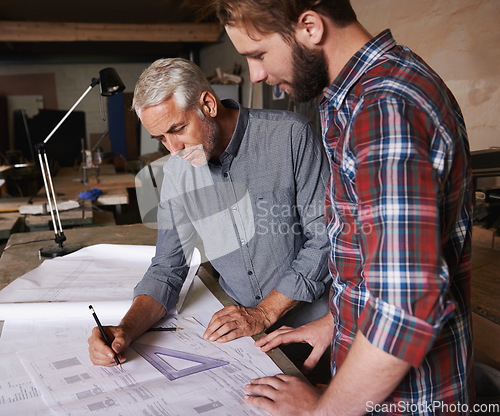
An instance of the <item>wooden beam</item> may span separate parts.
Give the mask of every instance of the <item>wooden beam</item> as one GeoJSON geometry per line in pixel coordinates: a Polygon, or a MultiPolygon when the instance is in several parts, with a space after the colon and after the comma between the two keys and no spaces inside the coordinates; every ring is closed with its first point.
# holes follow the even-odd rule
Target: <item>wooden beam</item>
{"type": "Polygon", "coordinates": [[[222,28],[218,23],[191,23],[169,24],[122,24],[100,23],[36,22],[8,21],[0,21],[0,41],[5,42],[69,42],[90,41],[97,42],[106,41],[119,42],[123,41],[132,42],[214,42],[219,38],[222,28]]]}

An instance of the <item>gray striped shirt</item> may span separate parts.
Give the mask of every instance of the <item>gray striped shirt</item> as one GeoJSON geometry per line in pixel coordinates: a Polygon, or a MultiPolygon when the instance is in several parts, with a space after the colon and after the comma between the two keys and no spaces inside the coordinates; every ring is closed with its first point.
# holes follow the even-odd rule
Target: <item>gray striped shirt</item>
{"type": "MultiPolygon", "coordinates": [[[[135,288],[134,295],[146,294],[152,296],[168,310],[175,306],[181,286],[187,274],[189,257],[196,242],[201,238],[207,258],[220,275],[219,281],[224,290],[242,306],[255,306],[274,289],[292,299],[310,303],[316,301],[323,295],[329,284],[328,260],[329,244],[325,229],[324,218],[325,190],[329,174],[322,144],[313,131],[309,123],[300,116],[289,112],[247,109],[240,106],[237,125],[231,141],[217,163],[209,162],[206,166],[195,167],[179,157],[170,157],[163,168],[164,176],[158,213],[158,237],[155,256],[144,277],[135,288]]],[[[316,311],[306,312],[308,321],[323,315],[328,309],[326,298],[317,303],[316,311]]],[[[224,100],[225,107],[239,107],[234,101],[224,100]]]]}

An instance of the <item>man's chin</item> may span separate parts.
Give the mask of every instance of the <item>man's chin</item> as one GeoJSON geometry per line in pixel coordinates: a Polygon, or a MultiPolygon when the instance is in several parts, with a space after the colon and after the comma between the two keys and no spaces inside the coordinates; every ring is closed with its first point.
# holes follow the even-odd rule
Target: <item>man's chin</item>
{"type": "Polygon", "coordinates": [[[190,164],[196,168],[204,166],[208,164],[208,161],[205,159],[200,160],[196,159],[196,160],[189,161],[190,164]]]}
{"type": "Polygon", "coordinates": [[[195,167],[200,167],[204,166],[208,164],[208,160],[204,154],[202,155],[192,155],[191,157],[183,158],[183,160],[195,167]]]}

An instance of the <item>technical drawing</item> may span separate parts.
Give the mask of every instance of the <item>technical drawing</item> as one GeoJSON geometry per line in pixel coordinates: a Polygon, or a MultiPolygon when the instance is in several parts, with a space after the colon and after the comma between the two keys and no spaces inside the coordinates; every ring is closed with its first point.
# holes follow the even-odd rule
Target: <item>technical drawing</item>
{"type": "Polygon", "coordinates": [[[134,342],[129,346],[139,354],[161,373],[171,381],[189,375],[219,367],[229,364],[228,362],[185,352],[161,347],[134,342]],[[171,357],[176,360],[185,360],[195,363],[194,365],[180,369],[176,368],[167,361],[167,357],[171,357]]]}

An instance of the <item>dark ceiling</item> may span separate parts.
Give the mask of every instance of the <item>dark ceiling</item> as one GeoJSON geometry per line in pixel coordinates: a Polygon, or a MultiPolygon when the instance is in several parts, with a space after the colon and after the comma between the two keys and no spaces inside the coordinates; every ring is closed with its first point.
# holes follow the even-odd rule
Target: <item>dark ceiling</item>
{"type": "Polygon", "coordinates": [[[207,3],[201,0],[15,0],[0,0],[0,64],[17,63],[49,63],[114,61],[119,62],[133,62],[156,59],[160,57],[182,56],[187,57],[196,53],[202,45],[216,41],[222,32],[219,27],[214,31],[215,19],[202,11],[202,7],[207,3]],[[65,25],[70,25],[71,29],[77,27],[79,36],[77,41],[70,36],[65,37],[65,25]],[[100,33],[106,33],[96,24],[101,24],[106,29],[112,28],[115,37],[111,39],[101,38],[100,33]],[[195,38],[188,39],[180,34],[184,28],[191,33],[196,32],[195,38]],[[39,33],[36,25],[40,23],[47,24],[48,30],[43,26],[39,33]],[[180,36],[161,36],[168,33],[180,36]],[[49,36],[53,30],[56,38],[49,36]],[[128,32],[119,30],[130,27],[128,32]],[[10,26],[15,23],[14,32],[10,26]]]}

